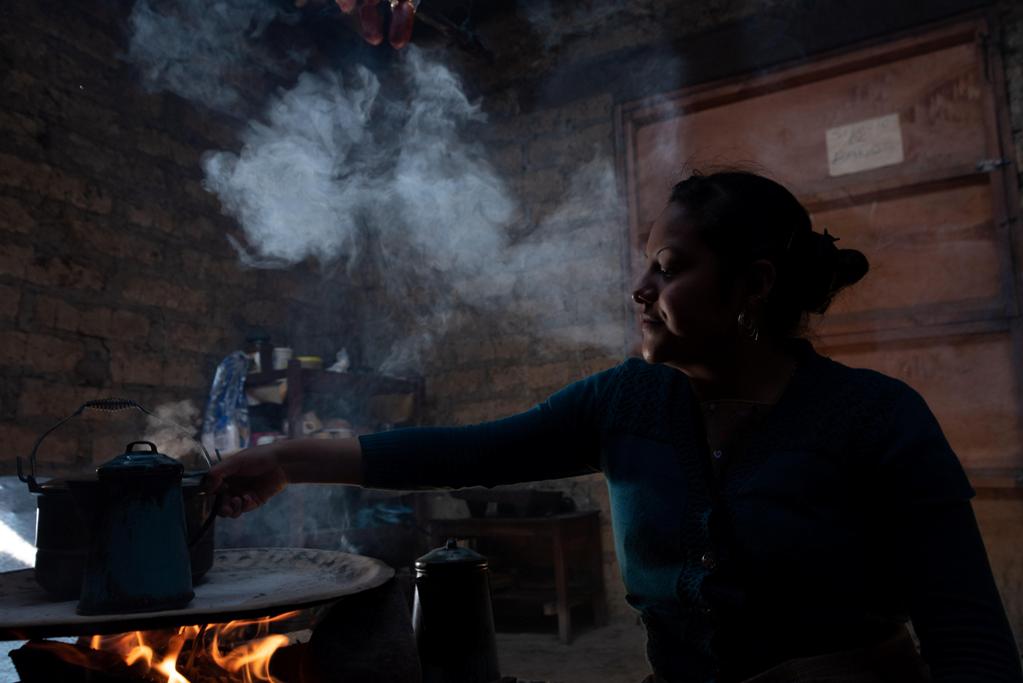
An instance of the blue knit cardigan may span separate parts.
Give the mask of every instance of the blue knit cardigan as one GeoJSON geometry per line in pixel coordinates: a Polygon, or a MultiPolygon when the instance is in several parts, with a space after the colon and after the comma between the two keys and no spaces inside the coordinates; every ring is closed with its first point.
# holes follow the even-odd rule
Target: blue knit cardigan
{"type": "Polygon", "coordinates": [[[781,399],[761,423],[743,452],[712,468],[696,397],[685,374],[634,359],[566,387],[529,411],[497,421],[457,428],[411,428],[361,437],[365,486],[404,489],[486,486],[603,472],[608,486],[617,555],[630,604],[639,611],[648,633],[648,657],[655,673],[666,681],[705,682],[741,680],[786,660],[864,646],[890,635],[893,628],[911,618],[935,682],[1023,681],[1015,643],[996,589],[969,501],[974,492],[923,398],[904,383],[873,371],[849,368],[815,353],[806,341],[796,345],[800,363],[781,399]]]}

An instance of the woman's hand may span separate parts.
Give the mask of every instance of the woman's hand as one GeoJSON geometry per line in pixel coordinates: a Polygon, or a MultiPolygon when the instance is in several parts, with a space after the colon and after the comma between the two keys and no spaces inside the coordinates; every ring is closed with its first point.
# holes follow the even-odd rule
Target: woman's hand
{"type": "Polygon", "coordinates": [[[266,503],[270,498],[283,490],[289,482],[282,461],[281,443],[272,443],[267,445],[248,448],[230,456],[213,467],[208,475],[211,491],[220,492],[218,514],[229,517],[237,517],[243,513],[249,512],[266,503]]]}
{"type": "Polygon", "coordinates": [[[242,450],[214,466],[209,473],[210,490],[221,493],[218,513],[223,516],[235,517],[261,506],[291,483],[362,484],[361,465],[362,453],[358,438],[336,440],[328,439],[305,439],[285,440],[242,450]]]}

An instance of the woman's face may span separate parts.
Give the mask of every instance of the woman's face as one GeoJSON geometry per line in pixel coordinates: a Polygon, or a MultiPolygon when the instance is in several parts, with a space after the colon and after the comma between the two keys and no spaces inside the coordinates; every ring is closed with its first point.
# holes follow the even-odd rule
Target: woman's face
{"type": "Polygon", "coordinates": [[[642,329],[642,355],[650,363],[662,363],[681,368],[706,363],[733,346],[738,336],[736,319],[743,303],[738,286],[726,286],[722,281],[717,257],[700,238],[684,207],[670,202],[652,226],[644,254],[646,266],[633,294],[634,301],[641,307],[642,329]]]}

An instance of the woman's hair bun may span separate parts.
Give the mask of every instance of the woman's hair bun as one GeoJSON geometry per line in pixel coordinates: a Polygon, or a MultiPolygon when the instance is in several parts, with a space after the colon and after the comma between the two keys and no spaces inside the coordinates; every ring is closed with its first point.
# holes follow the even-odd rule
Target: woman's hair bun
{"type": "Polygon", "coordinates": [[[839,249],[836,265],[836,276],[834,292],[836,293],[843,288],[854,284],[864,277],[869,270],[869,261],[862,252],[852,249],[839,249]]]}
{"type": "Polygon", "coordinates": [[[869,271],[869,263],[865,255],[860,251],[851,249],[838,249],[834,243],[838,240],[825,230],[824,234],[811,231],[808,235],[811,244],[804,266],[807,279],[803,288],[805,295],[803,307],[807,312],[822,313],[826,311],[836,294],[843,289],[859,281],[869,271]]]}

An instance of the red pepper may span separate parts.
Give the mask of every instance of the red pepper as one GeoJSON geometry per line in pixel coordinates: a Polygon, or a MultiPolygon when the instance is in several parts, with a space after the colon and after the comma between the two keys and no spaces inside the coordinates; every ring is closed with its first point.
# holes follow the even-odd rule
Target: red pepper
{"type": "Polygon", "coordinates": [[[340,10],[345,14],[349,14],[353,12],[357,4],[357,0],[335,0],[340,10]]]}
{"type": "Polygon", "coordinates": [[[415,13],[415,7],[411,0],[390,0],[392,14],[389,30],[389,43],[396,49],[400,49],[407,45],[411,39],[414,25],[415,13]]]}
{"type": "Polygon", "coordinates": [[[360,30],[364,40],[374,46],[379,45],[383,42],[384,38],[383,33],[383,19],[378,8],[379,0],[363,0],[359,8],[359,16],[360,30]]]}

